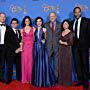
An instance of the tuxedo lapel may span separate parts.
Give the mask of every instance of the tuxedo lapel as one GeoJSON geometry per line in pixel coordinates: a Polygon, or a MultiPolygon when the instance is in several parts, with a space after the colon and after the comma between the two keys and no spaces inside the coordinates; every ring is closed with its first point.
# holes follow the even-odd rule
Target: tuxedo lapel
{"type": "Polygon", "coordinates": [[[60,25],[57,21],[56,23],[55,30],[54,32],[58,32],[59,29],[60,31],[60,25]]]}
{"type": "Polygon", "coordinates": [[[51,29],[50,21],[48,24],[48,26],[49,30],[48,28],[49,32],[53,31],[51,29]]]}
{"type": "Polygon", "coordinates": [[[14,31],[15,30],[11,29],[12,35],[12,37],[13,35],[17,43],[19,40],[19,36],[18,38],[14,31]]]}
{"type": "Polygon", "coordinates": [[[10,27],[6,25],[6,32],[5,33],[9,31],[10,29],[10,27]]]}
{"type": "Polygon", "coordinates": [[[12,33],[19,39],[20,37],[20,33],[18,29],[17,31],[19,36],[17,37],[17,36],[13,29],[12,28],[12,33]]]}
{"type": "Polygon", "coordinates": [[[80,29],[80,37],[83,32],[84,28],[83,29],[84,23],[84,19],[85,21],[84,17],[81,18],[80,29]]]}
{"type": "Polygon", "coordinates": [[[82,28],[84,22],[84,18],[82,16],[81,20],[80,29],[81,32],[82,28]]]}
{"type": "Polygon", "coordinates": [[[56,22],[55,28],[54,32],[56,32],[58,27],[58,22],[56,22]]]}
{"type": "Polygon", "coordinates": [[[6,27],[5,35],[4,38],[5,36],[4,40],[6,38],[6,34],[9,33],[10,29],[10,28],[7,24],[6,27]]]}
{"type": "Polygon", "coordinates": [[[16,35],[13,29],[12,28],[12,32],[16,37],[16,35]]]}
{"type": "Polygon", "coordinates": [[[19,40],[21,40],[21,34],[19,30],[18,29],[19,38],[18,36],[19,40]]]}
{"type": "Polygon", "coordinates": [[[75,31],[74,26],[75,18],[72,22],[72,26],[74,33],[75,31]]]}

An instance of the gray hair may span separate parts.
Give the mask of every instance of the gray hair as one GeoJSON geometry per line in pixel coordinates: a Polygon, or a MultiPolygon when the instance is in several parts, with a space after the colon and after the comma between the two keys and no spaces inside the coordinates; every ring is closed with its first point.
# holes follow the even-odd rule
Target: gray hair
{"type": "Polygon", "coordinates": [[[55,12],[50,12],[49,15],[49,17],[51,13],[52,15],[52,13],[56,15],[57,17],[57,13],[55,12]]]}

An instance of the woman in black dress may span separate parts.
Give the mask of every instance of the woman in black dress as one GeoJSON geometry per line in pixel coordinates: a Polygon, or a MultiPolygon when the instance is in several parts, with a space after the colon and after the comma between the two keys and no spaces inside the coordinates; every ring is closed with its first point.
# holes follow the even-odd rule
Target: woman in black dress
{"type": "Polygon", "coordinates": [[[71,29],[71,24],[69,20],[64,20],[62,23],[61,28],[62,32],[61,30],[60,36],[60,40],[59,41],[60,45],[59,60],[60,69],[59,74],[60,75],[59,78],[60,76],[59,81],[60,86],[61,85],[68,86],[72,84],[72,47],[73,43],[74,33],[71,31],[72,27],[71,29]]]}

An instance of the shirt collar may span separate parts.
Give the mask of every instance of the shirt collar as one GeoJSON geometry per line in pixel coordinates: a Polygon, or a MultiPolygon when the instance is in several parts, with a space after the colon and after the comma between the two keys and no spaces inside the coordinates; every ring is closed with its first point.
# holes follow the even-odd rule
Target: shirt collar
{"type": "MultiPolygon", "coordinates": [[[[78,20],[81,20],[82,17],[79,17],[78,20]]],[[[77,20],[77,19],[78,18],[74,19],[77,20]]]]}
{"type": "Polygon", "coordinates": [[[12,28],[15,33],[16,33],[16,30],[18,29],[12,28]]]}
{"type": "Polygon", "coordinates": [[[49,23],[53,24],[52,23],[56,24],[56,21],[52,22],[49,23]]]}

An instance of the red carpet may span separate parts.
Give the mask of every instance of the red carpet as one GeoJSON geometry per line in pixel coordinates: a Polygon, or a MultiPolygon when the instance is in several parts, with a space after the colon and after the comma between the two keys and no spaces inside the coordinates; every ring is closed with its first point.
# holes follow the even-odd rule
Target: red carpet
{"type": "MultiPolygon", "coordinates": [[[[35,87],[29,84],[21,84],[23,83],[16,81],[12,81],[14,82],[10,83],[10,85],[7,85],[0,82],[0,90],[83,90],[83,87],[82,86],[78,87],[74,87],[70,86],[72,87],[67,87],[59,86],[46,88],[35,87]]],[[[90,90],[90,88],[88,89],[90,90]]]]}

